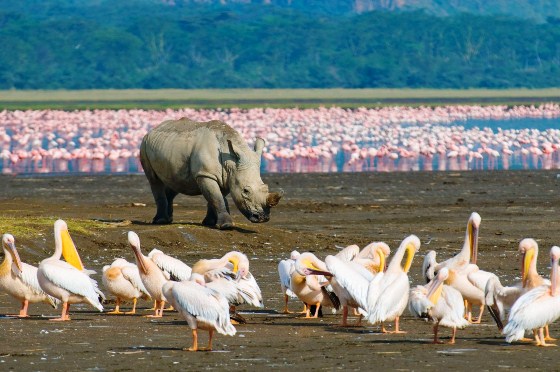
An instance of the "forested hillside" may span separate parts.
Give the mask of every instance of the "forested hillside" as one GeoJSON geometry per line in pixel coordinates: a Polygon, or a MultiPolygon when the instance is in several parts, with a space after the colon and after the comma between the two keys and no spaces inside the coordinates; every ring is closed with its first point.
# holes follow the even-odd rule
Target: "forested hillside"
{"type": "Polygon", "coordinates": [[[222,5],[215,3],[178,2],[175,6],[155,1],[71,1],[32,0],[23,2],[0,1],[0,89],[187,88],[365,88],[373,87],[492,88],[560,86],[560,19],[549,16],[546,22],[500,16],[486,16],[467,14],[439,17],[423,11],[403,12],[378,11],[335,14],[326,7],[333,1],[324,1],[322,11],[314,13],[308,8],[255,4],[222,5]]]}

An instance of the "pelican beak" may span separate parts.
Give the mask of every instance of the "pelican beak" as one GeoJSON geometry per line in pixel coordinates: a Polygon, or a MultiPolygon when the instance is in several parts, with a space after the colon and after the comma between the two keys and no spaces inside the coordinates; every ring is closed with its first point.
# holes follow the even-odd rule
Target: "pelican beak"
{"type": "Polygon", "coordinates": [[[411,243],[407,245],[406,250],[407,255],[405,264],[403,268],[404,273],[408,273],[410,269],[415,253],[415,248],[413,244],[411,243]]]}
{"type": "Polygon", "coordinates": [[[558,273],[559,269],[558,260],[552,260],[551,264],[552,266],[551,271],[551,275],[550,279],[551,283],[551,296],[556,296],[557,294],[556,292],[558,288],[557,285],[558,285],[557,281],[558,277],[558,273]]]}
{"type": "Polygon", "coordinates": [[[236,280],[240,279],[239,260],[236,256],[229,258],[228,261],[229,262],[233,265],[232,272],[235,273],[236,273],[236,280]]]}
{"type": "Polygon", "coordinates": [[[477,260],[478,248],[478,242],[479,228],[476,226],[470,225],[469,233],[470,237],[471,251],[471,263],[476,264],[477,260]]]}
{"type": "Polygon", "coordinates": [[[436,276],[433,281],[430,285],[427,296],[430,301],[431,302],[435,305],[438,301],[441,296],[444,282],[436,276]]]}
{"type": "Polygon", "coordinates": [[[9,242],[8,245],[9,251],[16,266],[21,273],[22,271],[22,263],[14,243],[13,242],[9,242]]]}
{"type": "Polygon", "coordinates": [[[76,248],[69,233],[67,229],[65,229],[60,232],[61,236],[62,246],[62,254],[64,258],[68,263],[76,268],[81,271],[84,270],[84,267],[78,253],[76,248]]]}
{"type": "Polygon", "coordinates": [[[378,252],[379,260],[380,258],[379,265],[377,271],[378,273],[386,271],[387,268],[386,259],[384,252],[380,249],[378,249],[377,254],[378,252]]]}
{"type": "Polygon", "coordinates": [[[333,276],[333,274],[327,271],[320,270],[313,267],[311,268],[305,268],[304,270],[304,274],[307,275],[321,275],[331,277],[333,276]]]}
{"type": "Polygon", "coordinates": [[[132,248],[136,258],[138,264],[139,270],[141,270],[143,274],[147,275],[148,273],[147,267],[144,260],[146,260],[145,259],[141,252],[139,248],[133,245],[131,245],[132,248]]]}
{"type": "Polygon", "coordinates": [[[533,260],[534,253],[533,249],[528,251],[524,252],[523,256],[522,273],[522,285],[525,287],[528,276],[528,274],[532,260],[533,260]]]}

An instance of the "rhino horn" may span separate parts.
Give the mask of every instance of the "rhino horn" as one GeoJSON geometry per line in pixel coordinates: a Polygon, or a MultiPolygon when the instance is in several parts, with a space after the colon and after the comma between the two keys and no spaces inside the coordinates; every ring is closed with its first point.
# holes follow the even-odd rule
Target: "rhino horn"
{"type": "Polygon", "coordinates": [[[268,193],[266,201],[267,205],[267,206],[272,207],[276,206],[278,204],[284,193],[282,189],[280,192],[276,192],[268,193]]]}
{"type": "Polygon", "coordinates": [[[262,154],[263,149],[265,145],[265,142],[263,138],[257,137],[255,141],[254,150],[257,154],[260,157],[262,154]]]}

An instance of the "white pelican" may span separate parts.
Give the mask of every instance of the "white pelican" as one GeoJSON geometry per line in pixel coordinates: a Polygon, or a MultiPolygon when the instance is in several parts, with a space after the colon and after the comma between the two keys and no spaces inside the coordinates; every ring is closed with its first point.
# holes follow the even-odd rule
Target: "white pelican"
{"type": "Polygon", "coordinates": [[[289,259],[281,260],[278,265],[278,270],[280,281],[281,288],[285,303],[283,311],[284,315],[285,314],[293,313],[288,309],[288,301],[290,297],[297,298],[291,289],[291,275],[295,269],[295,261],[300,254],[298,251],[295,250],[291,252],[289,259]]]}
{"type": "Polygon", "coordinates": [[[232,251],[227,253],[221,259],[208,259],[200,260],[192,267],[192,272],[203,275],[207,284],[211,282],[217,283],[212,285],[214,289],[222,291],[232,306],[232,313],[237,305],[246,304],[261,308],[263,307],[263,300],[261,291],[254,277],[249,270],[249,261],[246,255],[237,251],[232,251]]]}
{"type": "Polygon", "coordinates": [[[189,348],[183,350],[194,351],[198,351],[198,328],[208,330],[209,334],[208,346],[205,350],[212,350],[212,339],[214,330],[222,334],[231,336],[235,335],[236,330],[230,322],[228,300],[218,292],[207,287],[203,276],[194,272],[189,281],[177,282],[169,281],[163,287],[163,291],[166,297],[174,308],[185,318],[192,331],[193,339],[193,345],[189,348]]]}
{"type": "MultiPolygon", "coordinates": [[[[510,308],[521,295],[534,288],[541,285],[551,283],[546,279],[542,278],[537,272],[538,244],[534,239],[526,238],[519,243],[519,251],[522,255],[521,266],[522,279],[511,286],[503,287],[499,281],[489,280],[486,286],[485,291],[486,304],[490,313],[495,320],[500,330],[503,330],[503,323],[505,320],[505,310],[510,308]]],[[[552,340],[548,334],[548,326],[547,329],[546,340],[552,340]]]]}
{"type": "Polygon", "coordinates": [[[417,286],[410,290],[409,309],[414,316],[430,321],[434,322],[434,338],[433,343],[441,343],[438,338],[438,329],[440,325],[452,328],[452,336],[449,343],[454,345],[457,328],[461,329],[465,327],[470,323],[463,317],[465,310],[463,298],[457,290],[444,284],[449,272],[447,268],[443,268],[438,273],[429,283],[424,286],[417,286]]]}
{"type": "Polygon", "coordinates": [[[168,274],[170,280],[177,281],[189,280],[192,271],[191,267],[186,264],[178,259],[168,255],[159,250],[154,248],[151,252],[149,252],[148,256],[163,272],[168,274]]]}
{"type": "Polygon", "coordinates": [[[124,314],[135,314],[137,301],[139,297],[148,300],[150,296],[141,280],[138,268],[135,264],[129,262],[122,258],[118,258],[110,265],[103,266],[103,271],[102,282],[109,292],[116,296],[116,305],[114,311],[107,314],[122,314],[120,310],[121,300],[133,300],[133,307],[131,311],[124,314]]]}
{"type": "Polygon", "coordinates": [[[438,264],[435,269],[435,273],[446,266],[449,270],[449,275],[446,284],[451,286],[459,291],[468,304],[467,309],[467,319],[471,322],[480,323],[484,308],[485,301],[484,294],[484,288],[489,277],[484,274],[487,272],[476,273],[480,271],[476,264],[476,260],[478,247],[478,235],[481,219],[479,213],[473,212],[469,218],[465,235],[465,239],[463,247],[461,251],[453,257],[438,264]],[[475,322],[472,319],[471,305],[476,305],[480,306],[479,316],[475,322]]]}
{"type": "Polygon", "coordinates": [[[306,252],[300,255],[296,260],[295,265],[295,269],[291,276],[291,286],[292,290],[298,297],[302,301],[307,305],[307,309],[305,318],[317,318],[321,306],[331,307],[338,309],[340,305],[340,301],[333,292],[329,292],[325,287],[329,282],[320,283],[317,275],[332,275],[326,271],[326,265],[321,261],[312,253],[306,252]],[[316,306],[314,315],[310,317],[310,309],[312,305],[316,306]]]}
{"type": "Polygon", "coordinates": [[[168,281],[163,273],[153,261],[143,255],[140,248],[140,240],[137,234],[132,231],[128,231],[128,241],[134,253],[141,280],[150,296],[156,301],[156,306],[154,306],[154,315],[148,315],[148,317],[163,317],[163,310],[166,300],[162,290],[163,285],[168,281]]]}
{"type": "Polygon", "coordinates": [[[395,329],[392,333],[406,333],[399,329],[399,319],[407,305],[410,287],[408,275],[414,256],[420,247],[420,241],[418,237],[413,234],[404,239],[394,255],[385,272],[377,274],[368,289],[368,299],[367,318],[370,323],[381,323],[381,329],[383,333],[388,333],[384,326],[384,322],[389,321],[395,321],[395,329]],[[403,265],[403,261],[405,254],[407,255],[403,265]]]}
{"type": "Polygon", "coordinates": [[[376,272],[383,272],[385,265],[385,254],[388,250],[388,246],[384,243],[380,242],[369,245],[375,251],[375,255],[378,259],[377,266],[373,267],[369,261],[364,267],[363,259],[356,261],[356,258],[349,262],[342,260],[335,256],[327,256],[325,259],[325,264],[329,272],[333,277],[330,281],[334,291],[339,299],[340,303],[343,307],[343,314],[341,326],[347,326],[348,306],[362,309],[357,324],[360,324],[362,315],[368,307],[367,304],[367,298],[368,288],[375,276],[370,270],[372,269],[376,272]]]}
{"type": "Polygon", "coordinates": [[[45,293],[41,288],[37,279],[37,268],[21,261],[15,245],[15,238],[10,234],[4,234],[2,238],[2,246],[5,256],[4,260],[0,265],[0,290],[21,301],[22,306],[17,317],[28,317],[28,307],[29,303],[45,302],[56,308],[59,301],[45,293]]]}
{"type": "Polygon", "coordinates": [[[346,247],[342,248],[340,252],[338,252],[335,256],[340,259],[346,261],[350,261],[354,259],[359,253],[360,249],[358,245],[353,244],[346,247]]]}
{"type": "Polygon", "coordinates": [[[534,288],[522,295],[513,305],[509,317],[508,322],[503,331],[507,342],[510,343],[523,338],[525,330],[533,330],[536,343],[539,346],[552,346],[555,344],[547,344],[543,332],[544,327],[553,322],[560,317],[560,277],[558,273],[558,266],[560,258],[560,247],[554,246],[550,250],[551,264],[551,269],[550,284],[544,284],[534,288]]]}
{"type": "Polygon", "coordinates": [[[70,304],[81,303],[87,302],[102,312],[103,308],[99,300],[99,296],[104,297],[97,287],[97,282],[88,276],[95,271],[84,269],[74,244],[69,234],[67,224],[62,220],[57,220],[54,225],[55,245],[55,253],[50,257],[41,261],[38,268],[37,275],[38,281],[42,289],[48,294],[62,301],[62,313],[60,318],[50,320],[63,321],[70,320],[69,315],[69,310],[70,304]],[[66,262],[59,259],[64,256],[66,262]]]}

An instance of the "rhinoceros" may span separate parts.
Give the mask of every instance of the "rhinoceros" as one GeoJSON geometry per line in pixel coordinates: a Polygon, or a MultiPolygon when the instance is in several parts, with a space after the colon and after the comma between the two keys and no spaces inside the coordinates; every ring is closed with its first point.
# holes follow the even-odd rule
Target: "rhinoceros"
{"type": "Polygon", "coordinates": [[[156,203],[157,211],[152,223],[157,224],[167,224],[173,221],[173,200],[179,193],[189,195],[203,195],[207,201],[207,213],[201,224],[208,226],[216,226],[221,229],[233,228],[233,222],[226,197],[230,193],[236,206],[246,218],[255,223],[268,221],[270,217],[270,208],[277,205],[284,192],[269,192],[268,186],[264,184],[260,176],[261,155],[265,144],[264,139],[256,138],[253,152],[239,133],[222,121],[196,122],[183,117],[182,119],[165,121],[145,135],[140,146],[140,159],[156,203]]]}

